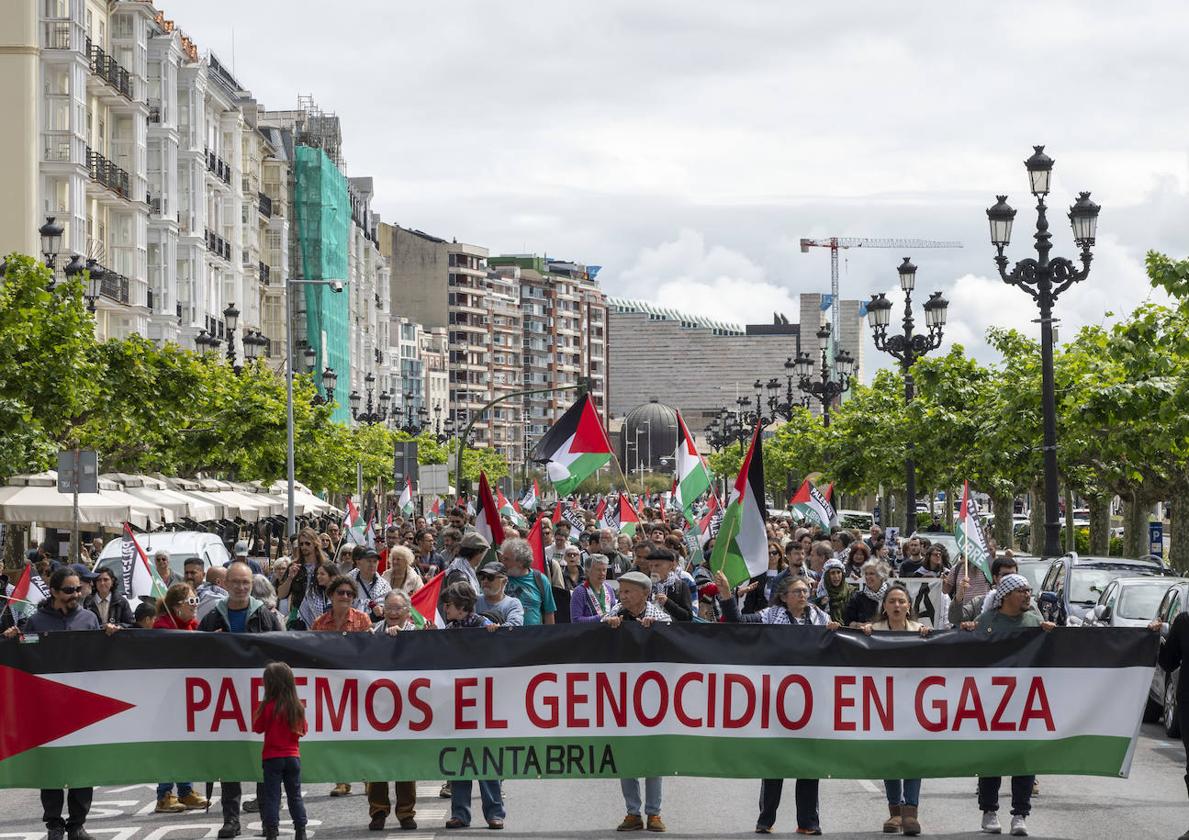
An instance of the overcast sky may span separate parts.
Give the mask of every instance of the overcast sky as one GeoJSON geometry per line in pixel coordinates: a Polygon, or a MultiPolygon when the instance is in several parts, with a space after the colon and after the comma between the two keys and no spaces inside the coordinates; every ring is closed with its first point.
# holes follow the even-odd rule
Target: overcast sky
{"type": "MultiPolygon", "coordinates": [[[[829,291],[829,252],[799,253],[801,236],[916,237],[964,242],[963,250],[846,251],[842,267],[842,296],[861,297],[897,287],[895,267],[906,254],[918,265],[918,295],[941,288],[951,302],[948,337],[986,360],[985,329],[993,323],[1035,331],[1031,299],[996,278],[984,209],[1002,192],[1019,211],[1011,257],[1026,257],[1035,218],[1022,161],[1041,142],[1055,160],[1052,224],[1057,254],[1074,255],[1065,212],[1081,189],[1103,206],[1092,277],[1058,302],[1063,332],[1124,312],[1150,296],[1142,259],[1149,247],[1186,256],[1189,133],[1184,45],[1189,39],[1189,6],[1171,2],[823,3],[620,0],[527,2],[350,0],[333,4],[303,0],[156,0],[203,51],[213,50],[268,108],[290,108],[303,93],[342,118],[348,174],[376,178],[376,208],[385,220],[487,247],[494,253],[532,252],[604,266],[599,278],[606,291],[734,321],[770,321],[774,309],[797,319],[796,294],[829,291]]],[[[867,349],[867,369],[890,360],[867,349]]]]}

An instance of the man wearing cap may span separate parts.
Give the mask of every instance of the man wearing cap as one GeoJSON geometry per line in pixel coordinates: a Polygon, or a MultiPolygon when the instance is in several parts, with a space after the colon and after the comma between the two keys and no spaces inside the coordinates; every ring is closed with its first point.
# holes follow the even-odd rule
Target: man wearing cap
{"type": "Polygon", "coordinates": [[[97,575],[91,572],[85,564],[81,563],[74,563],[67,566],[79,579],[82,587],[79,596],[79,602],[85,606],[85,602],[90,598],[93,593],[93,586],[96,579],[97,575]]]}
{"type": "Polygon", "coordinates": [[[235,543],[234,550],[234,559],[247,563],[252,570],[254,574],[263,574],[262,570],[258,562],[249,557],[249,549],[247,541],[240,540],[235,543]]]}
{"type": "Polygon", "coordinates": [[[524,610],[520,600],[504,593],[508,578],[506,568],[502,562],[494,561],[481,567],[478,572],[478,577],[481,593],[476,605],[475,612],[487,617],[499,625],[511,627],[524,626],[524,610]]]}
{"type": "Polygon", "coordinates": [[[457,556],[445,569],[444,591],[447,586],[460,581],[466,581],[478,596],[481,592],[481,587],[476,571],[483,563],[491,546],[479,532],[472,531],[464,534],[459,544],[457,556]]]}
{"type": "MultiPolygon", "coordinates": [[[[641,572],[632,571],[619,576],[619,601],[605,613],[603,622],[616,629],[628,621],[638,622],[642,627],[649,628],[655,624],[670,624],[672,620],[668,613],[651,602],[652,580],[641,572]]],[[[647,826],[641,816],[641,804],[639,779],[633,778],[621,778],[620,782],[627,813],[617,830],[622,831],[638,830],[645,827],[650,831],[665,832],[666,828],[660,814],[662,791],[662,777],[649,777],[644,780],[645,796],[643,805],[647,826]]]]}
{"type": "Polygon", "coordinates": [[[383,618],[383,605],[385,597],[391,590],[390,584],[378,574],[379,554],[373,549],[364,549],[359,559],[357,568],[346,575],[354,580],[357,592],[355,608],[366,613],[373,621],[383,618]]]}

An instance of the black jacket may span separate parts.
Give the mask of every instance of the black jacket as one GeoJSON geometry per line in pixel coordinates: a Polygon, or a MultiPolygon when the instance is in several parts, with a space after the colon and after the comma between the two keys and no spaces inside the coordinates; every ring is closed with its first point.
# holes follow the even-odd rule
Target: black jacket
{"type": "MultiPolygon", "coordinates": [[[[245,625],[245,632],[252,633],[279,631],[283,629],[276,615],[260,601],[254,598],[249,598],[248,614],[245,625]]],[[[231,632],[227,612],[227,599],[222,599],[204,617],[199,625],[199,630],[209,632],[221,630],[231,632]]]]}
{"type": "MultiPolygon", "coordinates": [[[[134,611],[127,598],[113,591],[110,597],[110,603],[108,613],[108,623],[127,629],[135,626],[134,611]]],[[[83,607],[94,613],[102,626],[102,620],[99,613],[98,604],[98,596],[93,593],[83,603],[83,607]]]]}
{"type": "Polygon", "coordinates": [[[1189,649],[1189,613],[1182,612],[1173,620],[1166,639],[1159,649],[1158,663],[1160,667],[1170,674],[1174,670],[1180,667],[1177,689],[1177,698],[1178,710],[1182,709],[1189,699],[1185,694],[1186,683],[1189,678],[1189,668],[1184,667],[1184,658],[1189,649]]]}
{"type": "Polygon", "coordinates": [[[27,634],[74,630],[100,630],[97,617],[88,610],[78,606],[66,614],[55,609],[52,604],[52,598],[46,598],[38,604],[37,610],[26,621],[23,632],[27,634]]]}
{"type": "Polygon", "coordinates": [[[677,583],[661,588],[666,597],[666,603],[662,606],[674,621],[683,622],[692,621],[693,615],[689,588],[683,579],[678,578],[677,583]]]}
{"type": "Polygon", "coordinates": [[[879,603],[856,590],[844,608],[842,625],[847,626],[853,623],[865,623],[874,621],[879,611],[879,603]]]}

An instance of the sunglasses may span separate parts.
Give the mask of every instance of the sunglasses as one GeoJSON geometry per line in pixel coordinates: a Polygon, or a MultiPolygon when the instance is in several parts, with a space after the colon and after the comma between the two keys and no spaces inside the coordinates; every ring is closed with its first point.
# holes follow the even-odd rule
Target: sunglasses
{"type": "Polygon", "coordinates": [[[354,597],[356,593],[354,590],[340,589],[334,592],[335,595],[343,596],[354,597]]]}
{"type": "Polygon", "coordinates": [[[58,589],[58,591],[63,593],[69,595],[75,594],[81,592],[82,588],[81,586],[63,586],[58,589]]]}
{"type": "Polygon", "coordinates": [[[196,607],[199,603],[199,599],[196,597],[189,597],[180,602],[190,606],[196,607]]]}

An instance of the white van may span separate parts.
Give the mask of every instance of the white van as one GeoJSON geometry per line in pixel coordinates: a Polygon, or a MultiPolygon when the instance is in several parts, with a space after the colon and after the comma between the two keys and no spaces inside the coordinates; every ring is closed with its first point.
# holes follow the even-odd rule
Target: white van
{"type": "MultiPolygon", "coordinates": [[[[230,553],[218,535],[206,532],[185,531],[161,532],[138,534],[136,538],[151,563],[157,551],[162,550],[169,551],[171,571],[181,577],[184,572],[184,563],[189,559],[197,557],[203,559],[203,571],[212,566],[226,566],[232,559],[230,553]]],[[[100,555],[98,566],[112,569],[116,574],[117,581],[122,594],[124,543],[127,538],[122,536],[107,542],[100,555]]]]}

